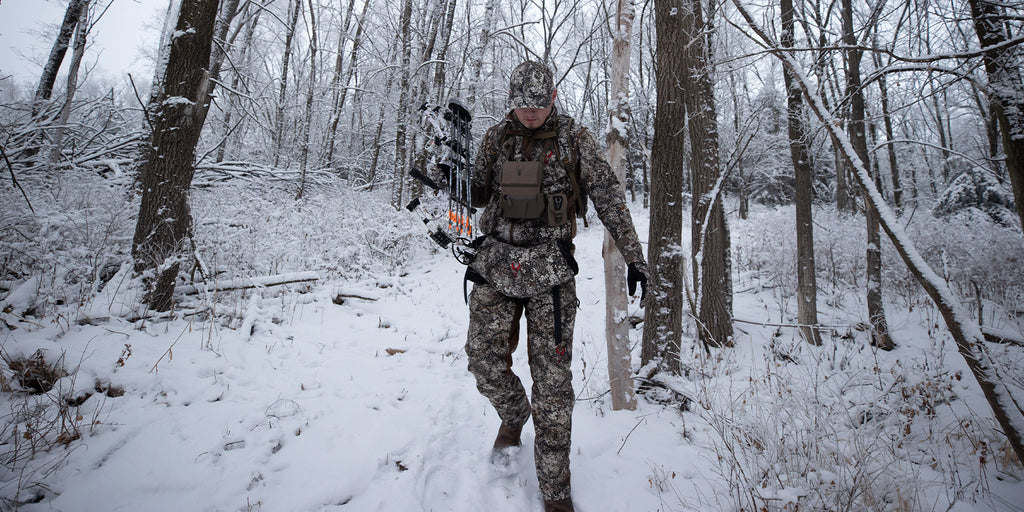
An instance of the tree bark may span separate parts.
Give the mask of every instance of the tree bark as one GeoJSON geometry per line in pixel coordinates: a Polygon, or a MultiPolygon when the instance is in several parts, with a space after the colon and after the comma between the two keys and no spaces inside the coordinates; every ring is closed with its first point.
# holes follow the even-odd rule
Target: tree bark
{"type": "Polygon", "coordinates": [[[400,21],[401,41],[401,64],[399,68],[399,101],[397,105],[395,154],[393,174],[394,178],[391,201],[394,208],[399,209],[403,206],[403,195],[406,175],[403,171],[408,157],[407,134],[408,107],[410,91],[410,65],[412,48],[411,31],[412,0],[404,0],[402,16],[400,21]]]}
{"type": "MultiPolygon", "coordinates": [[[[847,66],[846,79],[846,94],[849,105],[849,119],[847,126],[852,144],[859,158],[865,166],[870,167],[865,123],[866,113],[864,94],[861,84],[860,69],[863,53],[859,48],[853,27],[853,15],[852,0],[842,0],[843,20],[843,42],[847,46],[846,55],[847,66]]],[[[878,214],[875,206],[869,201],[865,201],[865,210],[867,238],[866,255],[867,289],[867,302],[869,321],[872,328],[871,338],[873,344],[885,350],[891,350],[894,346],[888,331],[882,295],[881,268],[881,244],[878,214]]]]}
{"type": "Polygon", "coordinates": [[[693,201],[691,205],[691,245],[699,338],[705,346],[732,346],[732,293],[730,239],[722,201],[722,170],[720,165],[718,129],[707,33],[700,0],[685,0],[680,10],[681,24],[685,39],[682,55],[684,75],[682,96],[686,107],[690,147],[690,164],[693,201]]]}
{"type": "Polygon", "coordinates": [[[68,5],[59,31],[44,68],[34,96],[33,115],[38,114],[41,103],[50,99],[57,75],[71,41],[72,36],[82,16],[82,11],[88,8],[89,0],[71,0],[68,5]]]}
{"type": "MultiPolygon", "coordinates": [[[[881,74],[878,80],[880,105],[886,139],[886,145],[893,196],[893,202],[898,213],[903,207],[903,189],[901,181],[894,141],[895,141],[886,74],[881,74]]],[[[880,52],[873,52],[873,58],[876,69],[882,69],[882,64],[880,52]]],[[[877,27],[875,27],[875,38],[877,41],[877,27]]],[[[872,46],[878,47],[877,42],[872,46]]]]}
{"type": "Polygon", "coordinates": [[[1019,46],[1004,46],[1008,38],[1001,24],[1000,3],[989,0],[969,0],[972,18],[982,48],[987,50],[983,58],[984,65],[989,79],[989,89],[990,109],[998,121],[1006,160],[1006,165],[1013,191],[1017,211],[1024,231],[1024,79],[1022,79],[1019,46]]]}
{"type": "MultiPolygon", "coordinates": [[[[788,118],[788,131],[791,159],[794,167],[795,185],[796,233],[798,285],[797,289],[798,321],[802,335],[806,341],[814,345],[822,345],[817,316],[817,294],[814,251],[812,206],[813,198],[813,170],[811,165],[807,131],[804,124],[804,106],[802,93],[790,68],[783,67],[783,76],[787,94],[788,118]]],[[[794,19],[793,0],[781,0],[782,33],[780,43],[784,49],[794,47],[794,19]]]]}
{"type": "Polygon", "coordinates": [[[656,107],[652,156],[649,243],[648,256],[650,272],[641,356],[641,361],[644,366],[657,359],[666,350],[676,354],[663,361],[671,372],[678,372],[678,354],[681,345],[684,283],[683,276],[682,220],[683,216],[683,175],[685,171],[684,132],[686,120],[681,87],[687,73],[682,55],[686,41],[681,29],[678,0],[655,0],[655,21],[657,44],[656,107]]]}
{"type": "Polygon", "coordinates": [[[300,182],[296,196],[296,200],[302,199],[305,189],[310,146],[312,117],[318,65],[317,58],[317,33],[316,14],[312,0],[308,0],[310,27],[310,45],[309,78],[306,92],[304,121],[302,127],[302,135],[300,161],[300,182]]]}
{"type": "Polygon", "coordinates": [[[78,76],[86,45],[89,29],[89,1],[86,1],[80,12],[80,16],[75,30],[71,61],[69,63],[66,84],[66,92],[63,105],[58,115],[56,131],[53,136],[53,145],[49,158],[51,162],[57,162],[61,157],[63,139],[66,132],[66,125],[70,117],[71,110],[77,89],[78,76]]]}
{"type": "MultiPolygon", "coordinates": [[[[636,410],[636,404],[631,377],[631,357],[629,340],[628,299],[625,280],[626,265],[610,233],[606,229],[603,246],[605,269],[606,310],[606,335],[610,391],[613,410],[636,410]]],[[[607,135],[608,159],[612,170],[621,185],[625,183],[626,153],[628,146],[626,132],[630,117],[628,94],[632,27],[634,18],[633,0],[617,0],[616,16],[613,21],[611,68],[611,95],[609,109],[609,127],[607,135]]]]}
{"type": "Polygon", "coordinates": [[[284,109],[287,96],[289,66],[292,49],[292,43],[296,29],[299,12],[302,8],[302,0],[295,0],[294,6],[286,32],[284,53],[282,59],[279,87],[279,95],[276,109],[274,137],[274,168],[278,167],[283,147],[284,135],[284,120],[285,114],[284,109]]]}
{"type": "Polygon", "coordinates": [[[188,195],[194,171],[195,150],[207,111],[207,84],[214,25],[218,4],[218,0],[183,0],[176,25],[174,40],[169,53],[161,89],[151,110],[152,131],[140,172],[142,189],[140,210],[134,236],[132,253],[135,263],[135,271],[142,274],[147,285],[147,294],[144,300],[153,310],[164,311],[171,309],[175,280],[181,264],[188,251],[184,247],[191,234],[191,217],[188,204],[188,195]]]}

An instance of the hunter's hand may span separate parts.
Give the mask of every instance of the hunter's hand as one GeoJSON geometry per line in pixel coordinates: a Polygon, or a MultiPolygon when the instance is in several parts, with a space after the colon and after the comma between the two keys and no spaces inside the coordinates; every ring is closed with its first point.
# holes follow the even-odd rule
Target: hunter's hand
{"type": "Polygon", "coordinates": [[[629,295],[634,297],[636,290],[636,286],[638,282],[641,287],[641,305],[643,305],[646,293],[647,275],[646,271],[647,269],[645,263],[634,263],[629,263],[627,270],[627,283],[629,295]]]}

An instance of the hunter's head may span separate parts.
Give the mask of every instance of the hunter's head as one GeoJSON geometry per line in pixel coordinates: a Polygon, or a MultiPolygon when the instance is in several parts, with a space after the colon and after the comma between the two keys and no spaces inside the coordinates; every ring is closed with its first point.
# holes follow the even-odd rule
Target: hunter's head
{"type": "Polygon", "coordinates": [[[526,128],[533,129],[540,127],[551,113],[557,90],[554,86],[553,74],[549,67],[542,63],[534,61],[525,61],[514,69],[511,75],[508,102],[508,108],[514,111],[517,118],[526,128]]]}

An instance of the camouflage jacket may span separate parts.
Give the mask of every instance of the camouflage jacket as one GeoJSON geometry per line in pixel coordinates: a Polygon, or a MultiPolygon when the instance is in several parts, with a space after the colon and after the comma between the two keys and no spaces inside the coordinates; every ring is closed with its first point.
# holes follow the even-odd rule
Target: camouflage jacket
{"type": "MultiPolygon", "coordinates": [[[[541,161],[545,162],[542,189],[545,194],[563,193],[571,196],[574,191],[567,169],[556,158],[555,138],[535,140],[532,155],[523,155],[523,145],[528,133],[558,132],[563,147],[567,147],[578,155],[580,193],[585,193],[593,203],[597,215],[614,239],[625,261],[645,265],[642,249],[619,183],[599,146],[588,129],[576,123],[572,117],[559,114],[555,108],[542,127],[530,132],[511,113],[502,121],[488,129],[477,153],[473,178],[473,206],[484,208],[478,223],[480,233],[514,245],[524,246],[541,244],[550,240],[571,241],[576,232],[575,217],[569,223],[558,226],[548,226],[545,218],[533,219],[512,219],[503,217],[498,203],[501,167],[509,159],[525,161],[541,161]]],[[[566,161],[571,157],[562,149],[560,157],[566,161]]]]}

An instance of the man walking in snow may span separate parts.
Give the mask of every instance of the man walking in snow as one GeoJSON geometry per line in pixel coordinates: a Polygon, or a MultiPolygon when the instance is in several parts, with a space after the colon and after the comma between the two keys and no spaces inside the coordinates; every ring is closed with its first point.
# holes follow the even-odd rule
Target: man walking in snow
{"type": "Polygon", "coordinates": [[[477,155],[472,195],[474,207],[483,208],[478,227],[484,237],[476,241],[478,255],[467,271],[467,278],[475,283],[469,300],[470,315],[466,353],[479,390],[491,402],[502,421],[494,445],[495,461],[508,456],[509,449],[520,445],[521,429],[532,413],[536,433],[534,448],[538,480],[546,511],[573,511],[569,463],[572,412],[575,399],[571,370],[573,332],[577,301],[574,276],[579,269],[573,256],[577,215],[583,215],[587,196],[593,201],[598,216],[613,237],[628,266],[627,278],[631,294],[640,282],[643,293],[647,278],[644,256],[619,183],[590,132],[553,106],[557,93],[550,68],[540,62],[526,61],[515,68],[511,75],[507,117],[487,131],[477,155]],[[531,402],[520,379],[511,371],[512,355],[519,340],[519,318],[526,313],[529,362],[534,383],[531,402]]]}

